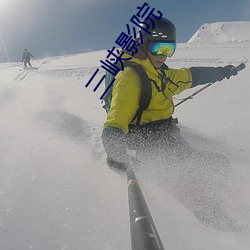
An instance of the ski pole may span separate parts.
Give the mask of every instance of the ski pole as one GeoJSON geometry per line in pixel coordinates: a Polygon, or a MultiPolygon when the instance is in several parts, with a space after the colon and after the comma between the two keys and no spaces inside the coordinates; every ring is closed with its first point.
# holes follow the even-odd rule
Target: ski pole
{"type": "MultiPolygon", "coordinates": [[[[189,96],[185,98],[174,106],[175,107],[179,106],[181,104],[186,101],[190,99],[193,99],[193,97],[210,86],[214,84],[213,83],[209,83],[203,87],[189,96]]],[[[239,71],[243,70],[246,66],[244,63],[242,63],[234,68],[238,71],[239,71]]]]}
{"type": "Polygon", "coordinates": [[[40,64],[41,64],[39,60],[35,57],[33,58],[37,60],[36,61],[40,64]]]}
{"type": "Polygon", "coordinates": [[[130,222],[131,238],[132,250],[164,250],[161,240],[145,200],[137,179],[133,170],[130,167],[127,171],[128,193],[129,206],[130,222]]]}

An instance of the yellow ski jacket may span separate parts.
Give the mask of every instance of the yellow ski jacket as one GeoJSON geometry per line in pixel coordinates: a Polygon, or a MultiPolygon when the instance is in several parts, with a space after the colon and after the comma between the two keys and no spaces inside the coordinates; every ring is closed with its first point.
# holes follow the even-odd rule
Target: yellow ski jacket
{"type": "MultiPolygon", "coordinates": [[[[144,60],[132,57],[130,61],[142,65],[148,76],[151,80],[152,90],[152,97],[148,109],[143,112],[141,119],[141,124],[146,124],[150,122],[170,118],[174,112],[173,96],[182,92],[192,86],[192,74],[188,68],[176,69],[165,69],[166,76],[172,81],[168,81],[164,92],[160,91],[162,83],[159,75],[162,74],[160,69],[155,69],[148,58],[144,60]],[[153,80],[157,84],[158,88],[154,85],[153,80]]],[[[111,107],[107,116],[107,120],[104,124],[104,128],[111,126],[122,129],[126,133],[128,133],[128,125],[130,124],[138,109],[139,105],[141,90],[141,85],[143,83],[137,73],[131,67],[125,67],[123,72],[122,70],[117,74],[115,82],[113,83],[111,107]]],[[[131,57],[130,55],[124,54],[122,58],[131,57]]],[[[135,120],[134,122],[131,124],[135,124],[135,120]]]]}

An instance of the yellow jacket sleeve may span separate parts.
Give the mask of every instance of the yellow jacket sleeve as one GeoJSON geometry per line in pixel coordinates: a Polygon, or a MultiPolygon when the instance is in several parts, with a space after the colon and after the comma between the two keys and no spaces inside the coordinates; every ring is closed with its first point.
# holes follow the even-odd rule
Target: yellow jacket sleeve
{"type": "Polygon", "coordinates": [[[189,69],[187,68],[183,68],[181,69],[171,69],[167,70],[167,74],[169,78],[173,83],[170,82],[167,86],[166,91],[170,90],[172,92],[172,96],[173,94],[175,95],[179,94],[183,91],[190,88],[192,85],[192,75],[189,69]]]}

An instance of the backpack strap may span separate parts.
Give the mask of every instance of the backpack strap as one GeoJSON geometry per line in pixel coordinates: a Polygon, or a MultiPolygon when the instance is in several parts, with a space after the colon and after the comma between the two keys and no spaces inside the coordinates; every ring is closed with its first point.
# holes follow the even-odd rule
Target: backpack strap
{"type": "MultiPolygon", "coordinates": [[[[127,61],[123,63],[124,68],[125,67],[129,67],[133,69],[138,75],[140,77],[141,83],[141,94],[139,103],[139,107],[136,113],[131,122],[135,121],[136,119],[136,125],[140,125],[141,118],[143,111],[147,109],[150,103],[151,98],[152,94],[152,90],[151,81],[144,69],[141,65],[134,62],[127,62],[127,61]]],[[[109,88],[103,99],[104,103],[103,108],[105,108],[107,113],[108,113],[111,105],[112,93],[112,85],[110,88],[110,84],[114,78],[114,76],[108,72],[107,72],[105,80],[105,89],[109,88]]],[[[117,63],[117,65],[119,68],[122,66],[117,63]]]]}
{"type": "Polygon", "coordinates": [[[159,74],[159,78],[161,81],[161,90],[164,94],[165,88],[166,90],[167,83],[169,80],[169,79],[166,74],[166,70],[167,70],[170,68],[164,63],[161,67],[160,71],[162,72],[159,74]]]}
{"type": "Polygon", "coordinates": [[[161,74],[159,74],[159,77],[161,81],[161,90],[164,94],[164,91],[166,88],[167,83],[168,79],[164,70],[161,70],[161,74]]]}
{"type": "Polygon", "coordinates": [[[133,66],[129,66],[131,67],[136,71],[141,78],[141,84],[142,84],[140,101],[139,103],[139,107],[134,117],[131,122],[133,122],[137,118],[136,125],[140,125],[141,118],[143,111],[147,109],[150,103],[152,95],[152,88],[151,81],[159,92],[162,92],[163,94],[167,84],[168,78],[165,71],[166,70],[168,69],[168,66],[164,64],[161,70],[161,74],[159,74],[159,77],[161,81],[161,90],[158,86],[155,80],[149,78],[144,69],[141,65],[137,64],[134,63],[133,66]]]}
{"type": "Polygon", "coordinates": [[[131,122],[135,121],[136,118],[136,125],[140,125],[141,118],[143,111],[147,109],[149,105],[151,99],[152,93],[152,88],[151,84],[150,79],[146,73],[144,69],[141,65],[135,63],[129,66],[134,69],[140,77],[141,79],[141,94],[139,103],[139,107],[136,113],[131,122]]]}
{"type": "Polygon", "coordinates": [[[131,122],[131,123],[136,120],[136,125],[140,125],[141,119],[143,112],[143,111],[147,109],[150,103],[152,95],[152,87],[151,82],[152,82],[158,91],[163,93],[163,95],[167,84],[168,78],[166,75],[165,70],[168,69],[168,66],[164,64],[163,68],[161,70],[161,74],[159,74],[159,78],[160,78],[162,84],[160,89],[155,81],[149,78],[146,72],[143,67],[139,64],[131,62],[126,62],[125,67],[130,67],[136,71],[136,72],[139,76],[141,80],[141,94],[139,103],[139,107],[136,113],[131,122]]]}

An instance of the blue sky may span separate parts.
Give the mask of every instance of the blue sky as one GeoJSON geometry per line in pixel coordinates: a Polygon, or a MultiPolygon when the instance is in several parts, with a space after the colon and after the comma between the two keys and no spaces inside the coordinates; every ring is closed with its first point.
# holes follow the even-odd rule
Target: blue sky
{"type": "Polygon", "coordinates": [[[188,0],[150,0],[146,1],[142,0],[0,0],[0,62],[7,61],[19,61],[24,47],[28,48],[37,58],[75,53],[93,50],[98,50],[111,48],[115,45],[115,41],[122,31],[127,33],[126,24],[132,25],[130,18],[138,12],[137,7],[141,7],[145,2],[150,6],[150,10],[153,8],[162,12],[164,17],[168,18],[176,25],[178,42],[187,42],[198,28],[204,23],[235,21],[250,21],[250,0],[224,0],[218,1],[212,0],[208,1],[188,0]]]}

